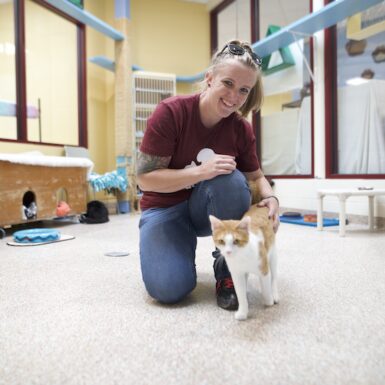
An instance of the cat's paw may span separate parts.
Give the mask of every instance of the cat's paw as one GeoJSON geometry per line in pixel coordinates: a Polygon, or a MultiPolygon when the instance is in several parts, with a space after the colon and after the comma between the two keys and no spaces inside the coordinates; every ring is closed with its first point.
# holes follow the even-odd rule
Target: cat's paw
{"type": "Polygon", "coordinates": [[[270,307],[274,305],[274,301],[272,295],[271,297],[265,298],[264,297],[263,302],[266,307],[270,307]]]}
{"type": "Polygon", "coordinates": [[[240,320],[238,321],[245,320],[247,319],[247,313],[238,311],[235,314],[235,319],[240,320]]]}
{"type": "Polygon", "coordinates": [[[279,302],[279,296],[277,288],[273,288],[273,294],[272,292],[273,296],[274,304],[280,303],[279,302]]]}

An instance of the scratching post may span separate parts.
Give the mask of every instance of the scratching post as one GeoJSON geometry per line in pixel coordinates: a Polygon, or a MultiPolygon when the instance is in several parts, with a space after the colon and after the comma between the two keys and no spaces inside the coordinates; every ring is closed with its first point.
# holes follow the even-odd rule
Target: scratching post
{"type": "Polygon", "coordinates": [[[118,193],[119,212],[129,212],[129,201],[131,205],[133,209],[136,199],[136,193],[132,190],[137,184],[133,182],[135,177],[134,160],[135,155],[134,150],[135,143],[133,139],[132,118],[131,114],[132,102],[131,94],[132,82],[132,76],[131,37],[131,24],[129,12],[129,0],[115,0],[115,20],[116,29],[124,35],[126,39],[119,41],[115,41],[115,149],[117,172],[127,176],[129,184],[127,193],[118,193]]]}

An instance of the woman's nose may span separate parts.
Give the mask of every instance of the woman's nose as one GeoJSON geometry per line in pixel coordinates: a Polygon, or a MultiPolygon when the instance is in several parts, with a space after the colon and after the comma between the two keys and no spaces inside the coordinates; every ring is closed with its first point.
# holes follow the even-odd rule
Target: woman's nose
{"type": "Polygon", "coordinates": [[[237,104],[239,101],[239,95],[237,91],[235,90],[229,90],[229,96],[230,100],[233,104],[237,104]]]}

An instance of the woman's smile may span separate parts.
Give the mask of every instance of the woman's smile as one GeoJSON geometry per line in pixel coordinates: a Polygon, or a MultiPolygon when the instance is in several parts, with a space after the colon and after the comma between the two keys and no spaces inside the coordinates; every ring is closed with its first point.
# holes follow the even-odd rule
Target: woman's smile
{"type": "Polygon", "coordinates": [[[247,100],[250,90],[254,87],[256,80],[256,71],[235,60],[229,59],[222,65],[218,66],[215,71],[210,73],[206,79],[208,87],[203,95],[201,107],[201,114],[202,122],[208,127],[215,125],[223,118],[227,117],[232,113],[238,110],[247,100]]]}

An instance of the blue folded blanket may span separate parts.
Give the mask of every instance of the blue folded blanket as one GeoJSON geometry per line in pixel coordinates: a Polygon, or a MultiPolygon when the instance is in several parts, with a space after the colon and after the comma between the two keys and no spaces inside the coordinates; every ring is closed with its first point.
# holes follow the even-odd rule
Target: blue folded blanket
{"type": "MultiPolygon", "coordinates": [[[[305,222],[303,218],[303,216],[297,217],[287,217],[283,215],[281,216],[280,217],[280,221],[283,223],[290,223],[300,225],[315,227],[317,226],[317,222],[305,222]]],[[[339,220],[335,218],[324,218],[323,221],[323,226],[327,227],[328,226],[338,226],[339,224],[339,220]]]]}

